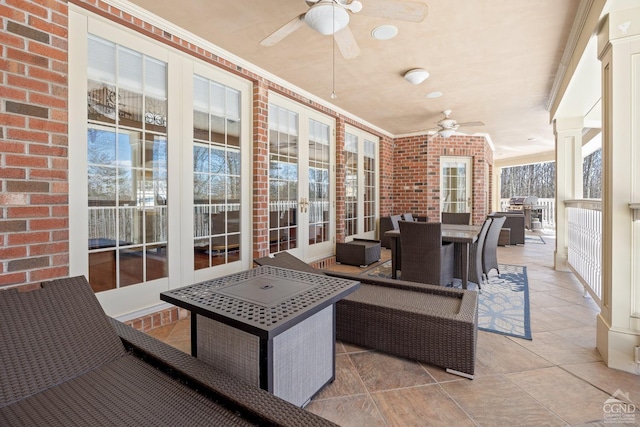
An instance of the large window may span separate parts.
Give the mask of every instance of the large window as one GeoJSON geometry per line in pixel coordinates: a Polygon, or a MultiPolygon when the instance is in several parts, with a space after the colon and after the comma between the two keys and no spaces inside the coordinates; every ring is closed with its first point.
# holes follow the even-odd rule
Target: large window
{"type": "Polygon", "coordinates": [[[87,124],[88,226],[89,281],[96,292],[123,287],[167,276],[167,77],[166,63],[95,36],[88,36],[87,124]]]}
{"type": "Polygon", "coordinates": [[[205,78],[194,76],[193,136],[194,140],[193,148],[194,258],[194,269],[201,269],[240,260],[240,201],[241,197],[240,113],[241,109],[240,92],[205,78]]]}

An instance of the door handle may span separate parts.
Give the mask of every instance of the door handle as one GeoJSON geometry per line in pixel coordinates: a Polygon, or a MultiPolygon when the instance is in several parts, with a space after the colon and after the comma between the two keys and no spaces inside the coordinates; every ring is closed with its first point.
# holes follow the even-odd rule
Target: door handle
{"type": "Polygon", "coordinates": [[[306,198],[301,198],[299,203],[300,207],[300,212],[302,213],[306,213],[308,210],[308,206],[309,204],[306,198]]]}

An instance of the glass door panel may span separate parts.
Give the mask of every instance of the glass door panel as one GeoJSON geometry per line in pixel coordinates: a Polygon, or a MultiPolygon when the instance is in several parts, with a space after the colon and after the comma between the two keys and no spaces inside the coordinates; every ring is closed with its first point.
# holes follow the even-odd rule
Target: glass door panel
{"type": "Polygon", "coordinates": [[[378,139],[371,135],[355,128],[347,127],[345,138],[344,156],[345,160],[345,237],[350,241],[349,237],[371,239],[375,238],[377,213],[378,209],[378,177],[377,170],[378,166],[377,153],[378,139]]]}
{"type": "Polygon", "coordinates": [[[242,249],[240,243],[241,155],[239,147],[240,135],[240,91],[199,76],[194,76],[193,83],[194,102],[193,109],[193,232],[194,270],[200,270],[240,261],[242,249]]]}
{"type": "Polygon", "coordinates": [[[276,105],[270,105],[269,110],[269,236],[270,254],[293,249],[298,248],[298,199],[299,161],[298,114],[276,105]]]}
{"type": "Polygon", "coordinates": [[[308,186],[308,199],[309,245],[313,245],[329,241],[330,235],[330,126],[309,118],[309,137],[308,148],[309,166],[308,175],[309,179],[308,186]]]}
{"type": "Polygon", "coordinates": [[[168,277],[167,234],[168,171],[167,154],[167,114],[166,63],[92,35],[88,37],[87,98],[87,113],[88,119],[86,141],[87,158],[88,226],[88,278],[95,292],[116,289],[168,277]]]}
{"type": "Polygon", "coordinates": [[[463,157],[441,157],[441,211],[444,212],[460,213],[471,212],[471,186],[472,182],[471,163],[471,158],[463,157]]]}

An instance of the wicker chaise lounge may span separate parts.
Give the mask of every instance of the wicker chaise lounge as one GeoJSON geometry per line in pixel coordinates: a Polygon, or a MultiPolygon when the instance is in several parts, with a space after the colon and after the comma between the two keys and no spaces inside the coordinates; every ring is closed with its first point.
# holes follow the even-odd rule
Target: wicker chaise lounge
{"type": "Polygon", "coordinates": [[[299,426],[303,425],[328,426],[334,424],[255,387],[245,384],[178,350],[106,316],[84,277],[77,277],[46,282],[41,288],[27,293],[14,289],[0,291],[0,335],[2,342],[0,353],[0,426],[164,426],[235,426],[266,425],[299,426]]]}
{"type": "MultiPolygon", "coordinates": [[[[445,368],[449,372],[469,378],[474,377],[477,342],[477,325],[478,297],[477,292],[391,279],[323,270],[314,270],[319,274],[324,274],[362,282],[359,289],[336,304],[336,339],[392,354],[420,361],[445,368]]],[[[254,260],[258,264],[308,271],[312,267],[284,251],[272,257],[266,257],[254,260]]]]}

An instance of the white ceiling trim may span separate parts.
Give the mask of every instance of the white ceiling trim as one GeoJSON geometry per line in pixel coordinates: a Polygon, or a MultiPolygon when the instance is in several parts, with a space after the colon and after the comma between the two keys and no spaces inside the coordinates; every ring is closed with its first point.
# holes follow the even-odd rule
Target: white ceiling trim
{"type": "Polygon", "coordinates": [[[259,67],[182,28],[126,0],[104,0],[105,3],[146,22],[158,28],[166,31],[185,41],[200,47],[250,72],[265,78],[276,84],[335,112],[336,113],[353,120],[383,135],[392,138],[396,138],[393,134],[328,102],[259,67]]]}
{"type": "Polygon", "coordinates": [[[559,94],[562,83],[568,70],[568,66],[577,48],[578,42],[586,24],[589,13],[593,5],[594,0],[581,0],[564,50],[546,106],[546,110],[550,112],[559,94]]]}

